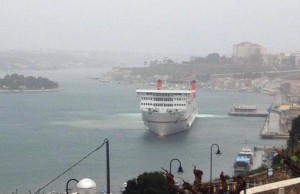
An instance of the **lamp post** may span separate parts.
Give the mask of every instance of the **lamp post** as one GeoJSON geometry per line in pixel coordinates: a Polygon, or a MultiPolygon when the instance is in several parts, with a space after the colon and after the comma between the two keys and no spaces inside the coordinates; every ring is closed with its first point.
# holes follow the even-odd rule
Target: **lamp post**
{"type": "Polygon", "coordinates": [[[106,166],[107,177],[106,175],[107,179],[107,192],[105,193],[110,194],[110,171],[109,156],[109,141],[110,140],[106,139],[105,138],[104,143],[106,143],[106,162],[107,168],[106,166]]]}
{"type": "Polygon", "coordinates": [[[76,181],[78,184],[78,180],[76,179],[72,179],[68,180],[68,181],[66,185],[66,194],[70,193],[69,192],[69,187],[68,186],[71,181],[76,181]]]}
{"type": "Polygon", "coordinates": [[[291,143],[290,141],[291,145],[291,150],[292,148],[291,153],[292,151],[291,155],[293,156],[294,148],[294,139],[295,133],[293,131],[289,130],[288,132],[289,132],[290,139],[291,143]]]}
{"type": "Polygon", "coordinates": [[[179,167],[177,171],[178,173],[182,174],[184,172],[182,168],[181,163],[179,159],[175,158],[174,160],[173,158],[170,162],[170,167],[169,171],[171,175],[172,173],[171,172],[172,162],[175,160],[177,160],[179,163],[179,167]]]}
{"type": "Polygon", "coordinates": [[[219,147],[219,145],[217,144],[213,144],[211,145],[210,154],[210,194],[212,194],[212,150],[213,146],[217,146],[217,150],[218,149],[216,153],[216,154],[220,155],[221,153],[219,147]]]}

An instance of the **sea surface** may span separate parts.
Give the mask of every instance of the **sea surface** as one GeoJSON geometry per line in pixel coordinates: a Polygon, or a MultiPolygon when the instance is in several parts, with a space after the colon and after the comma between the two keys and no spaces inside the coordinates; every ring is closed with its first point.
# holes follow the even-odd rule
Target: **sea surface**
{"type": "MultiPolygon", "coordinates": [[[[23,193],[33,193],[47,184],[103,143],[104,139],[109,138],[111,193],[119,193],[121,185],[128,180],[135,178],[144,172],[162,171],[162,168],[169,170],[171,160],[175,158],[180,160],[184,171],[182,175],[174,175],[192,183],[193,181],[193,164],[204,172],[203,181],[208,181],[210,176],[210,156],[212,144],[218,144],[222,153],[219,157],[213,154],[212,161],[212,177],[218,177],[221,171],[229,175],[233,175],[233,161],[238,152],[244,147],[249,147],[253,149],[254,145],[282,146],[286,145],[286,140],[266,140],[260,139],[259,134],[264,122],[264,118],[229,117],[227,113],[235,104],[255,104],[261,109],[267,109],[274,98],[265,94],[250,92],[226,91],[216,91],[204,89],[198,89],[197,96],[199,107],[199,115],[194,125],[189,131],[161,138],[149,132],[141,120],[138,98],[135,92],[138,86],[133,84],[103,83],[91,78],[99,77],[108,69],[65,69],[67,70],[37,71],[0,72],[0,76],[13,73],[20,73],[25,75],[40,76],[59,82],[61,90],[53,92],[11,93],[0,93],[0,194],[23,193]]],[[[41,193],[64,192],[68,180],[74,178],[79,180],[83,178],[90,178],[96,181],[98,192],[106,190],[106,150],[104,146],[41,191],[41,193]]],[[[172,173],[177,170],[179,164],[176,160],[172,162],[172,173]]],[[[212,146],[214,154],[217,150],[216,146],[212,146]]],[[[69,187],[75,187],[71,183],[69,187]]]]}

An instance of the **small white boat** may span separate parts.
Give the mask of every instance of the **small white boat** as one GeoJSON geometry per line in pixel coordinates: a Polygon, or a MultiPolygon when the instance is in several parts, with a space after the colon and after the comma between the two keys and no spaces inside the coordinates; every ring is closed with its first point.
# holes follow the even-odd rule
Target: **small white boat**
{"type": "Polygon", "coordinates": [[[234,168],[235,172],[240,172],[249,171],[251,168],[253,164],[253,159],[254,155],[250,148],[243,148],[241,152],[239,152],[235,160],[234,164],[234,168]]]}

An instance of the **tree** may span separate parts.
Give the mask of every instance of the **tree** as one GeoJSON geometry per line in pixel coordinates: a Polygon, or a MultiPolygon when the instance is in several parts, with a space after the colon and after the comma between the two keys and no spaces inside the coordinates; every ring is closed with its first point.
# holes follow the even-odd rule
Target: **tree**
{"type": "Polygon", "coordinates": [[[209,54],[206,58],[207,62],[210,63],[219,63],[220,61],[220,55],[217,53],[213,53],[209,54]]]}
{"type": "Polygon", "coordinates": [[[300,132],[300,115],[297,116],[299,117],[294,118],[292,121],[292,125],[291,130],[294,132],[299,134],[300,132]]]}
{"type": "Polygon", "coordinates": [[[169,191],[167,187],[166,180],[165,176],[160,172],[144,172],[143,174],[139,175],[137,179],[135,178],[127,181],[127,185],[126,190],[122,193],[125,194],[169,194],[169,191]]]}
{"type": "Polygon", "coordinates": [[[300,138],[300,114],[299,116],[293,119],[292,121],[292,125],[290,133],[289,132],[290,137],[288,141],[288,145],[293,149],[294,143],[296,143],[300,138]]]}

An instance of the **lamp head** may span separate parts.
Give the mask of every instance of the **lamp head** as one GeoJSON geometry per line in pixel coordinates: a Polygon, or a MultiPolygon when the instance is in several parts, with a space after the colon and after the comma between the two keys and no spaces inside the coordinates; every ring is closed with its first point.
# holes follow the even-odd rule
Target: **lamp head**
{"type": "Polygon", "coordinates": [[[221,155],[222,154],[220,150],[218,149],[216,153],[216,155],[221,155]]]}
{"type": "Polygon", "coordinates": [[[182,165],[180,165],[177,171],[178,174],[183,174],[184,172],[181,166],[182,165]]]}

